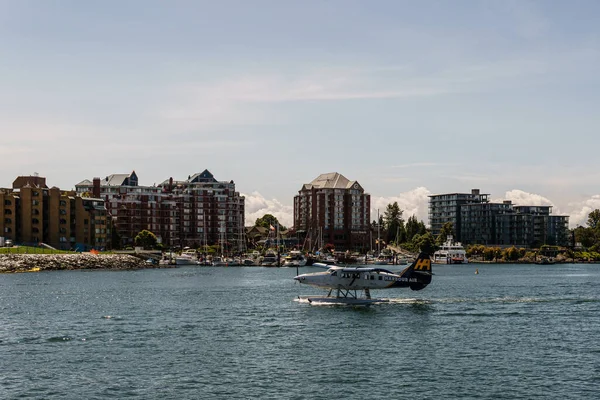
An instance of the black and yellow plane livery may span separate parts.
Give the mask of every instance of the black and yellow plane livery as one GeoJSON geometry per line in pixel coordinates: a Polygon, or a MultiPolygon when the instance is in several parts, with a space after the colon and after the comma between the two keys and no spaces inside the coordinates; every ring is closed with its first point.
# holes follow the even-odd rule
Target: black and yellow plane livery
{"type": "Polygon", "coordinates": [[[330,303],[357,304],[367,304],[381,301],[370,299],[370,289],[409,288],[413,290],[423,290],[432,280],[432,271],[430,255],[422,252],[412,264],[399,273],[395,273],[383,268],[365,267],[346,267],[316,263],[312,265],[326,269],[328,271],[298,275],[294,279],[301,283],[329,290],[329,294],[323,298],[308,297],[309,303],[316,299],[330,303]],[[364,295],[361,299],[356,293],[363,290],[364,295]],[[331,295],[336,290],[335,296],[331,295]]]}

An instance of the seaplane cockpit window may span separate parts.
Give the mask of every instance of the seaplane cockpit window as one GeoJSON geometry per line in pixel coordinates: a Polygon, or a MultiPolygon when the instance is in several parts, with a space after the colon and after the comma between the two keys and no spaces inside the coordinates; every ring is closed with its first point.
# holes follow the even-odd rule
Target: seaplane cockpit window
{"type": "Polygon", "coordinates": [[[331,276],[337,276],[337,271],[333,270],[335,271],[332,271],[331,276]]]}

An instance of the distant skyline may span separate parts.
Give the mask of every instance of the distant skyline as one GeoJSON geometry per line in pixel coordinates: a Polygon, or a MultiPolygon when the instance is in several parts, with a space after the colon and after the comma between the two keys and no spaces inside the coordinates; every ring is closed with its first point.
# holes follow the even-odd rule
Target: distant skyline
{"type": "Polygon", "coordinates": [[[246,196],[248,222],[270,212],[287,225],[292,225],[292,199],[301,187],[322,173],[337,172],[360,182],[372,198],[372,220],[389,202],[398,201],[406,219],[413,214],[427,222],[427,195],[436,193],[467,192],[477,187],[496,200],[510,199],[516,204],[545,204],[554,206],[554,214],[569,215],[571,227],[585,223],[588,212],[600,207],[599,113],[600,95],[600,3],[595,1],[561,2],[529,1],[311,1],[142,1],[0,1],[0,187],[9,186],[17,175],[41,174],[51,186],[69,189],[82,180],[135,170],[142,185],[157,184],[171,176],[178,180],[208,168],[219,180],[235,180],[237,189],[246,196]]]}

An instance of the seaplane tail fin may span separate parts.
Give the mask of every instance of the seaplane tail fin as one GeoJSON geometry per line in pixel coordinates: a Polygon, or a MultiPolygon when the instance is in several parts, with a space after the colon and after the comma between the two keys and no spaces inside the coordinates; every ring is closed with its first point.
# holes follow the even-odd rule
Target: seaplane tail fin
{"type": "Polygon", "coordinates": [[[432,271],[431,260],[429,254],[421,252],[415,261],[401,273],[401,277],[406,277],[410,278],[410,282],[409,287],[413,290],[420,290],[426,287],[432,281],[432,271]]]}

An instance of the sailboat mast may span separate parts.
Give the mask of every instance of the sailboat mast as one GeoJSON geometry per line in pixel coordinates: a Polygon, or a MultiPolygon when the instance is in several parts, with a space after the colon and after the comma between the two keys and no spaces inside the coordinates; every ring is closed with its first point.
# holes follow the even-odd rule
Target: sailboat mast
{"type": "Polygon", "coordinates": [[[380,252],[380,225],[379,208],[377,211],[377,249],[378,255],[380,252]]]}
{"type": "Polygon", "coordinates": [[[276,227],[276,236],[277,254],[277,267],[279,267],[281,266],[280,261],[280,255],[279,236],[279,224],[277,220],[276,227]]]}

